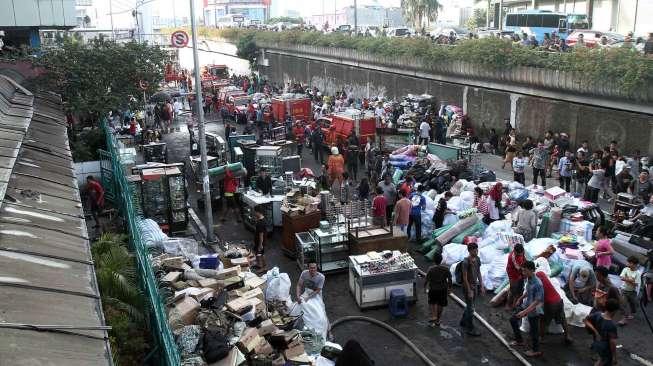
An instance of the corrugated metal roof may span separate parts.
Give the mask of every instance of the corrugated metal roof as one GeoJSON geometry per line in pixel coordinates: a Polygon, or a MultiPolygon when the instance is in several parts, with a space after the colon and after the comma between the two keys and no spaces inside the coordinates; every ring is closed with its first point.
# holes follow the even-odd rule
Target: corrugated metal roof
{"type": "MultiPolygon", "coordinates": [[[[0,74],[0,183],[1,187],[0,216],[0,323],[14,323],[44,325],[103,326],[104,320],[90,252],[90,246],[71,155],[68,144],[64,114],[56,97],[49,94],[31,95],[0,74]]],[[[112,365],[106,330],[75,330],[52,332],[0,327],[0,365],[112,365]]]]}

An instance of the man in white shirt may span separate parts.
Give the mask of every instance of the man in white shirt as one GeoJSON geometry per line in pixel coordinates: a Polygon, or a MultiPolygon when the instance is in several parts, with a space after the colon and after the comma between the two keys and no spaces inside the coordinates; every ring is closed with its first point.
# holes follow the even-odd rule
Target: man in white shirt
{"type": "Polygon", "coordinates": [[[419,125],[420,135],[419,144],[422,145],[422,144],[427,145],[429,141],[431,127],[429,123],[425,121],[424,121],[419,125]]]}

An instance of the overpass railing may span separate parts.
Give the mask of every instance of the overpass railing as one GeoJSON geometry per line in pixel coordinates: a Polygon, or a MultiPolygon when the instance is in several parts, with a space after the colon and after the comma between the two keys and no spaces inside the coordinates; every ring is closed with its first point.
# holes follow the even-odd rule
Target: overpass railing
{"type": "Polygon", "coordinates": [[[649,84],[633,93],[625,92],[612,83],[601,81],[590,80],[575,72],[536,67],[520,66],[503,69],[495,69],[467,62],[437,61],[427,63],[419,59],[396,56],[383,56],[346,48],[325,47],[308,45],[293,45],[277,43],[258,44],[263,49],[271,51],[275,50],[300,55],[304,55],[356,66],[374,68],[392,68],[401,73],[410,73],[418,76],[426,74],[431,75],[436,79],[438,75],[497,82],[508,84],[514,84],[563,92],[633,101],[640,103],[653,103],[653,85],[649,84]]]}

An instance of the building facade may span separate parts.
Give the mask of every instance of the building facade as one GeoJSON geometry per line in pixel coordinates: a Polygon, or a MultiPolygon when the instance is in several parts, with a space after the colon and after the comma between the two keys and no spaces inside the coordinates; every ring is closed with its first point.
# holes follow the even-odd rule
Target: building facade
{"type": "Polygon", "coordinates": [[[215,27],[220,25],[222,18],[231,14],[235,14],[242,15],[247,20],[253,20],[263,24],[269,18],[270,10],[270,0],[205,0],[203,13],[205,26],[215,27]]]}
{"type": "Polygon", "coordinates": [[[3,39],[5,45],[18,48],[21,46],[28,46],[34,48],[40,48],[41,44],[41,31],[46,30],[63,30],[70,29],[76,26],[77,22],[75,10],[75,0],[42,0],[36,1],[14,0],[2,0],[0,12],[0,29],[6,33],[3,39]]]}
{"type": "MultiPolygon", "coordinates": [[[[406,24],[402,14],[401,8],[395,7],[384,7],[376,5],[369,5],[365,6],[358,6],[357,10],[358,26],[396,27],[405,26],[406,24]]],[[[337,27],[344,24],[355,25],[355,14],[353,6],[349,6],[330,13],[326,11],[322,14],[317,14],[312,16],[308,19],[309,23],[314,25],[320,29],[325,23],[331,27],[337,27]]]]}

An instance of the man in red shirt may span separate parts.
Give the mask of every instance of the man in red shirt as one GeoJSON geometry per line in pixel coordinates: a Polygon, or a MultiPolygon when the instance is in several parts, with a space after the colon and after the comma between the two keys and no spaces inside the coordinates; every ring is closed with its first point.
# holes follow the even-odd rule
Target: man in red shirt
{"type": "Polygon", "coordinates": [[[378,226],[385,227],[386,223],[386,211],[387,201],[383,193],[383,189],[380,187],[376,187],[376,194],[372,202],[372,224],[378,226]]]}
{"type": "Polygon", "coordinates": [[[534,274],[541,280],[544,291],[544,295],[543,316],[541,317],[540,332],[540,338],[543,338],[546,330],[550,324],[551,320],[555,320],[557,324],[561,325],[564,331],[564,342],[568,345],[572,343],[569,332],[564,311],[564,304],[562,299],[544,271],[538,271],[534,274]]]}
{"type": "Polygon", "coordinates": [[[506,309],[511,311],[515,306],[515,301],[524,293],[524,280],[520,269],[525,261],[524,249],[522,244],[516,244],[513,249],[513,251],[509,254],[506,269],[509,281],[509,286],[510,286],[506,303],[506,309]]]}
{"type": "Polygon", "coordinates": [[[86,190],[87,200],[87,205],[90,209],[93,218],[95,222],[95,229],[100,227],[98,216],[101,212],[104,206],[104,190],[101,184],[90,174],[87,178],[86,190]]]}
{"type": "Polygon", "coordinates": [[[237,209],[236,194],[238,186],[238,183],[234,175],[229,168],[226,168],[226,175],[224,181],[224,195],[226,202],[226,207],[224,215],[221,220],[225,223],[227,215],[231,212],[237,219],[237,222],[241,223],[241,219],[237,209]]]}

